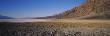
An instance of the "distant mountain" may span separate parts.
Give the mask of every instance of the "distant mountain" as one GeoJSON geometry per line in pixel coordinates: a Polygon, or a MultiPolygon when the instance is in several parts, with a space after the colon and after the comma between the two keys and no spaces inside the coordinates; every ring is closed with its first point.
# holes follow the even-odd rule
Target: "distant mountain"
{"type": "Polygon", "coordinates": [[[4,16],[0,15],[0,19],[12,19],[12,17],[4,16]]]}
{"type": "Polygon", "coordinates": [[[65,18],[77,18],[90,19],[110,19],[110,0],[87,0],[86,2],[81,4],[81,5],[70,10],[68,10],[62,13],[52,16],[42,17],[38,17],[41,18],[47,18],[45,19],[50,18],[54,18],[58,19],[65,18]]]}

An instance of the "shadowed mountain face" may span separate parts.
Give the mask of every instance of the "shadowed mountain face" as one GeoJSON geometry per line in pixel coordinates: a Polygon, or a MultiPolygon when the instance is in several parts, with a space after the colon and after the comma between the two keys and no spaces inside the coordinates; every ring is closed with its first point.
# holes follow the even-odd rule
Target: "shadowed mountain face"
{"type": "Polygon", "coordinates": [[[13,19],[11,17],[5,16],[0,15],[0,19],[13,19]]]}
{"type": "Polygon", "coordinates": [[[87,0],[86,2],[81,4],[81,5],[70,10],[68,10],[63,13],[58,14],[53,16],[41,17],[39,18],[74,18],[79,17],[77,18],[81,17],[80,18],[93,19],[109,19],[110,17],[110,6],[109,8],[110,4],[110,0],[87,0]]]}

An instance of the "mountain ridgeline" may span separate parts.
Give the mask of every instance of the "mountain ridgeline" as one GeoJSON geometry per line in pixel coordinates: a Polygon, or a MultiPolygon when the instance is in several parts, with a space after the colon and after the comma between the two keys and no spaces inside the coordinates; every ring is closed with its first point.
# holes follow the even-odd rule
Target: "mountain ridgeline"
{"type": "Polygon", "coordinates": [[[44,18],[42,19],[49,18],[53,18],[57,19],[66,18],[74,18],[87,19],[110,19],[110,6],[109,8],[110,4],[110,0],[88,0],[84,3],[83,3],[79,6],[73,8],[73,9],[65,11],[65,12],[52,16],[42,17],[38,17],[40,18],[44,18]]]}
{"type": "Polygon", "coordinates": [[[14,19],[11,17],[0,15],[0,19],[14,19]]]}

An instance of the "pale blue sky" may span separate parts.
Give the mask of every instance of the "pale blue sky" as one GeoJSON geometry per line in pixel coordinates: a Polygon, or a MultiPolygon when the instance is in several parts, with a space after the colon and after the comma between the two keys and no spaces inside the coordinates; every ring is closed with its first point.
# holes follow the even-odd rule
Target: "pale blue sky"
{"type": "Polygon", "coordinates": [[[82,3],[86,2],[84,1],[86,0],[0,0],[0,14],[3,15],[17,18],[30,17],[40,17],[53,15],[63,12],[66,10],[72,9],[73,7],[78,6],[82,3]]]}

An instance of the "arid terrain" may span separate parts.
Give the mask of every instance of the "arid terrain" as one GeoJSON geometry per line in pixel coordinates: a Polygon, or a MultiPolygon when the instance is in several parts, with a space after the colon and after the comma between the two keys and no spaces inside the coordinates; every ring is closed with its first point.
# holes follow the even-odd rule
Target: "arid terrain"
{"type": "Polygon", "coordinates": [[[50,19],[52,20],[47,20],[46,22],[46,20],[42,22],[41,21],[29,22],[0,22],[0,36],[110,36],[110,30],[109,32],[110,28],[110,20],[79,20],[65,19],[52,19],[54,20],[50,19]]]}
{"type": "Polygon", "coordinates": [[[110,0],[88,0],[84,3],[83,3],[79,6],[73,8],[69,10],[65,11],[62,13],[57,14],[55,15],[43,17],[37,17],[29,19],[1,19],[0,22],[0,36],[110,36],[110,0]]]}

